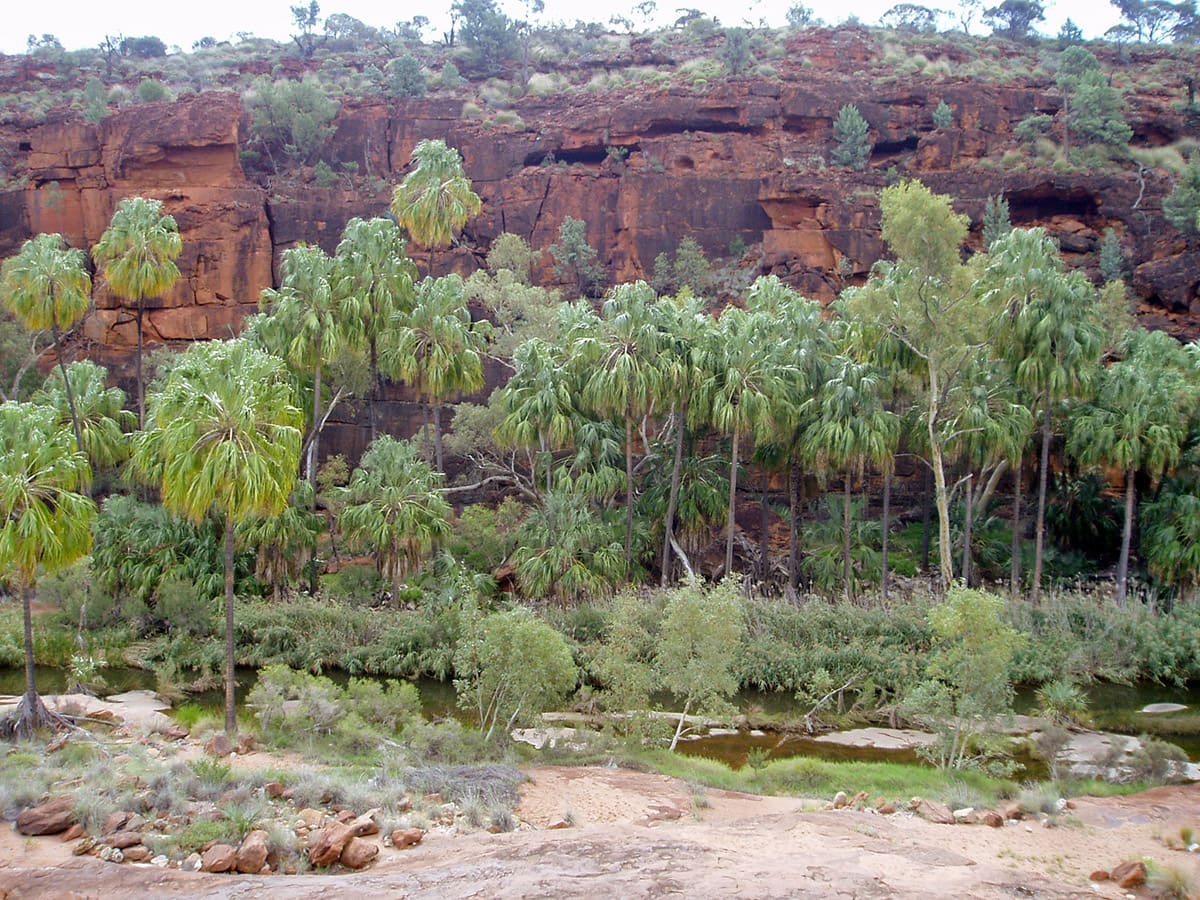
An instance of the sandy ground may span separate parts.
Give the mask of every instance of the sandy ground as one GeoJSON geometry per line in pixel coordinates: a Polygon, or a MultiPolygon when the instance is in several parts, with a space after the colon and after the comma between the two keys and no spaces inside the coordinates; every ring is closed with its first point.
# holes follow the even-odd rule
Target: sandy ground
{"type": "MultiPolygon", "coordinates": [[[[0,896],[74,898],[318,898],[663,897],[921,898],[1126,897],[1114,884],[1088,882],[1090,872],[1141,857],[1190,868],[1200,884],[1200,858],[1167,848],[1162,838],[1187,822],[1200,829],[1200,785],[1159,789],[1136,796],[1100,800],[1078,799],[1065,824],[1052,828],[1025,822],[1000,828],[934,825],[902,813],[886,817],[872,812],[815,810],[813,801],[752,796],[708,789],[701,804],[686,784],[662,776],[612,768],[542,767],[531,769],[517,813],[534,827],[507,834],[431,832],[419,847],[399,852],[386,847],[371,870],[353,874],[254,877],[198,874],[74,857],[57,838],[24,838],[7,829],[0,833],[0,896]],[[551,824],[566,817],[572,827],[549,829],[551,824]]],[[[264,765],[277,762],[265,754],[252,755],[264,765]]]]}

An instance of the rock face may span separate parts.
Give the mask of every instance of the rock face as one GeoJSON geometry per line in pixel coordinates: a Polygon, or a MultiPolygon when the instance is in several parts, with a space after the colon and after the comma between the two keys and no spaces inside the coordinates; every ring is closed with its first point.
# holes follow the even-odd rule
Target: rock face
{"type": "MultiPolygon", "coordinates": [[[[32,233],[58,230],[76,247],[95,244],[120,198],[136,194],[159,198],[179,223],[183,240],[180,281],[166,296],[148,302],[147,344],[221,337],[236,332],[272,279],[281,251],[303,240],[333,251],[348,218],[382,214],[418,140],[443,137],[460,150],[484,210],[467,225],[462,246],[436,255],[435,269],[474,269],[497,234],[513,231],[544,250],[567,215],[582,219],[608,275],[618,281],[647,276],[657,255],[691,234],[711,257],[728,257],[732,240],[753,248],[745,261],[823,300],[864,277],[884,251],[879,232],[878,190],[907,175],[953,197],[972,222],[973,241],[978,242],[984,201],[990,195],[1005,194],[1016,226],[1042,225],[1060,241],[1069,263],[1096,274],[1100,241],[1107,227],[1121,237],[1142,322],[1186,338],[1200,334],[1200,250],[1164,222],[1160,205],[1173,176],[1152,166],[1062,171],[1041,167],[1026,156],[1002,163],[1016,124],[1036,112],[1062,118],[1061,97],[1046,77],[990,84],[975,78],[934,74],[934,65],[958,63],[963,50],[951,41],[922,43],[930,74],[904,75],[881,66],[882,38],[855,28],[791,35],[773,78],[722,80],[696,87],[640,85],[611,94],[579,93],[524,97],[513,105],[521,123],[505,126],[463,118],[460,95],[401,100],[345,100],[323,157],[331,164],[354,163],[362,175],[353,186],[318,187],[297,173],[256,183],[241,168],[244,114],[237,94],[217,91],[122,109],[93,126],[67,110],[52,112],[43,123],[0,127],[0,148],[28,177],[25,187],[0,192],[0,258],[13,254],[32,233]],[[865,172],[829,167],[833,120],[844,103],[856,103],[869,125],[873,150],[865,172]],[[941,100],[955,113],[951,128],[935,128],[931,113],[941,100]]],[[[135,331],[133,308],[98,279],[81,349],[130,382],[135,331]]],[[[1177,111],[1166,88],[1128,97],[1134,146],[1151,147],[1200,136],[1200,118],[1177,111]]],[[[349,423],[329,428],[322,449],[356,455],[365,441],[349,423]]],[[[415,418],[410,396],[392,388],[380,410],[388,428],[415,418]]],[[[1129,49],[1127,62],[1105,61],[1132,70],[1162,61],[1187,68],[1164,50],[1129,49]]],[[[635,40],[626,63],[655,63],[651,43],[635,40]]],[[[553,281],[552,261],[544,254],[535,276],[553,281]]]]}

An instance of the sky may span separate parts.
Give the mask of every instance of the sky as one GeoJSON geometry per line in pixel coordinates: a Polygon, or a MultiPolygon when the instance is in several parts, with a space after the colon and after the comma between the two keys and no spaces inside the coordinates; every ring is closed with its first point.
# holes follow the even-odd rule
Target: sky
{"type": "MultiPolygon", "coordinates": [[[[205,0],[197,7],[154,0],[122,0],[116,3],[98,3],[93,0],[60,0],[47,8],[26,0],[11,0],[1,18],[0,53],[25,53],[27,35],[54,34],[68,50],[96,46],[106,35],[157,36],[170,46],[189,50],[194,41],[204,36],[234,40],[239,32],[286,41],[294,30],[289,6],[306,0],[279,0],[278,4],[239,0],[205,0]]],[[[724,25],[785,25],[785,12],[796,0],[659,0],[654,25],[668,23],[678,15],[677,8],[686,6],[716,17],[724,25]]],[[[438,7],[402,6],[371,0],[326,0],[321,3],[321,14],[344,13],[375,27],[393,26],[397,18],[408,18],[418,13],[426,15],[434,26],[443,25],[451,0],[439,0],[438,7]]],[[[1098,36],[1118,21],[1113,6],[1089,0],[1044,0],[1047,20],[1038,27],[1043,34],[1055,35],[1065,18],[1071,18],[1089,38],[1098,36]]],[[[538,21],[574,23],[583,7],[588,21],[606,22],[613,15],[630,18],[641,31],[644,20],[632,10],[638,0],[593,0],[584,6],[573,0],[545,0],[545,10],[538,21]]],[[[897,0],[857,0],[849,4],[835,0],[807,0],[807,4],[826,24],[836,24],[854,15],[864,24],[874,24],[897,0]]],[[[521,0],[500,0],[508,15],[523,17],[521,0]]],[[[956,8],[957,3],[926,2],[926,6],[956,8]]],[[[976,35],[988,32],[978,21],[972,30],[976,35]]],[[[981,0],[984,7],[1000,0],[981,0]]],[[[442,32],[430,30],[427,40],[442,32]]]]}

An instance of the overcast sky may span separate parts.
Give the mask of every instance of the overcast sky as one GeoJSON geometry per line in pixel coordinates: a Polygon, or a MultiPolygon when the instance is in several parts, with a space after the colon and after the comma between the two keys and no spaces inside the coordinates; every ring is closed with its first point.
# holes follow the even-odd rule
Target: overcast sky
{"type": "MultiPolygon", "coordinates": [[[[293,29],[290,12],[291,0],[262,3],[251,0],[203,0],[197,5],[148,0],[122,0],[113,4],[86,0],[63,0],[44,6],[28,0],[9,0],[3,13],[0,52],[23,53],[29,34],[53,33],[68,50],[97,45],[106,34],[132,36],[156,35],[168,45],[190,50],[193,41],[207,35],[223,41],[243,32],[286,41],[293,29]]],[[[676,7],[693,7],[718,18],[723,25],[758,24],[761,19],[774,26],[784,25],[786,9],[796,0],[659,0],[658,22],[668,22],[677,16],[676,7]]],[[[398,17],[408,18],[420,12],[436,24],[443,22],[451,0],[441,0],[427,7],[382,3],[377,0],[325,0],[321,5],[322,14],[345,13],[375,27],[393,25],[398,17]]],[[[1046,3],[1047,15],[1039,30],[1053,36],[1068,16],[1090,37],[1098,36],[1118,20],[1110,4],[1093,0],[1058,0],[1046,3]]],[[[643,20],[631,10],[638,0],[593,0],[585,5],[569,0],[546,0],[541,21],[574,23],[583,8],[589,21],[606,22],[613,15],[629,17],[641,28],[643,20]]],[[[849,4],[835,0],[808,0],[807,4],[828,24],[839,23],[852,14],[865,24],[872,24],[898,0],[857,0],[849,4]]],[[[502,0],[501,5],[514,17],[522,16],[520,0],[502,0]]],[[[954,8],[955,4],[928,2],[927,6],[954,8]]],[[[987,33],[978,22],[972,32],[987,33]]],[[[983,0],[984,7],[1000,0],[983,0]]]]}

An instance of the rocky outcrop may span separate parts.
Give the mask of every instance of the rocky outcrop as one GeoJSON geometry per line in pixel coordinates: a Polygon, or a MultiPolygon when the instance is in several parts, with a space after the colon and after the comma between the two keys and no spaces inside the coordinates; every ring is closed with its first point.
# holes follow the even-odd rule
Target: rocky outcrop
{"type": "Polygon", "coordinates": [[[59,797],[22,811],[17,817],[16,828],[20,834],[33,836],[58,834],[65,831],[75,822],[74,801],[71,797],[59,797]]]}
{"type": "MultiPolygon", "coordinates": [[[[164,297],[148,302],[147,342],[216,338],[235,333],[272,279],[281,251],[303,240],[333,250],[348,218],[383,214],[415,144],[424,137],[444,138],[463,152],[467,172],[484,201],[482,213],[468,224],[462,246],[434,255],[433,268],[471,270],[501,231],[520,233],[535,249],[548,247],[566,215],[581,219],[612,280],[647,276],[656,257],[690,234],[715,258],[729,259],[731,243],[752,248],[740,261],[755,272],[778,274],[807,294],[826,300],[847,284],[860,282],[884,251],[879,232],[878,190],[901,177],[918,177],[955,200],[972,221],[976,243],[986,197],[1004,193],[1016,225],[1043,225],[1059,239],[1069,263],[1095,274],[1103,231],[1112,227],[1126,250],[1139,315],[1146,324],[1188,338],[1200,335],[1200,248],[1175,232],[1161,216],[1161,199],[1171,189],[1171,173],[1146,165],[1113,166],[1101,171],[1044,169],[1015,151],[1014,125],[1033,113],[1062,117],[1061,99],[1049,73],[1000,84],[933,71],[965,62],[964,49],[950,40],[922,43],[927,73],[904,76],[889,70],[877,35],[849,28],[788,37],[785,57],[772,61],[776,77],[728,79],[694,86],[638,84],[613,92],[528,96],[514,103],[512,125],[463,117],[463,96],[438,95],[402,101],[345,100],[324,156],[335,168],[354,163],[357,174],[332,187],[316,186],[308,170],[277,176],[243,171],[244,114],[237,94],[215,90],[169,103],[139,104],[90,125],[72,111],[53,112],[44,123],[0,128],[0,148],[27,177],[25,187],[0,193],[0,257],[14,253],[22,240],[39,231],[61,231],[74,246],[90,246],[99,238],[120,198],[137,193],[159,198],[180,223],[184,246],[179,284],[164,297]],[[866,172],[829,167],[833,120],[843,103],[855,103],[870,124],[873,149],[866,172]],[[931,111],[944,100],[954,112],[952,127],[935,128],[931,111]]],[[[1154,147],[1200,136],[1200,118],[1178,111],[1174,87],[1187,65],[1158,51],[1132,51],[1130,60],[1105,59],[1118,73],[1153,63],[1162,88],[1130,95],[1127,114],[1137,146],[1154,147]]],[[[132,309],[97,278],[95,311],[83,328],[81,350],[110,366],[128,384],[135,333],[132,309]]],[[[635,38],[611,66],[668,63],[671,50],[635,38]]],[[[322,444],[356,456],[361,442],[348,421],[322,444]]],[[[404,392],[390,391],[384,416],[415,420],[404,392]]],[[[536,276],[553,281],[552,261],[543,254],[536,276]]]]}

